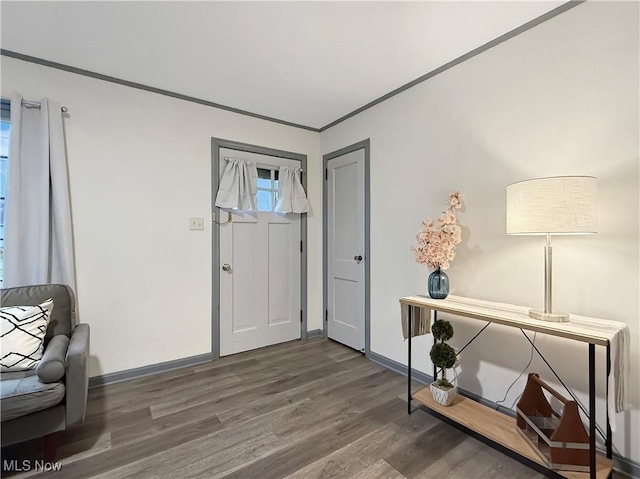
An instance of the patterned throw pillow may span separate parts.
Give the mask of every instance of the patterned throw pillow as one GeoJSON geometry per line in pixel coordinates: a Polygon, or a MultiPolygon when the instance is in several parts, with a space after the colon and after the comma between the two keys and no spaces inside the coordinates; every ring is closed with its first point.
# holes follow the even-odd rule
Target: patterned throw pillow
{"type": "Polygon", "coordinates": [[[36,368],[43,355],[44,341],[51,313],[53,309],[53,300],[49,299],[37,306],[14,306],[0,308],[0,371],[4,372],[28,370],[36,368]]]}

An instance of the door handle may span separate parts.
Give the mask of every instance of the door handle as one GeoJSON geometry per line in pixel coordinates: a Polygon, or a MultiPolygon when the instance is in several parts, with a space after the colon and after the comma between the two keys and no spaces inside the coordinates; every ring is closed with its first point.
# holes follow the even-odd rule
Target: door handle
{"type": "Polygon", "coordinates": [[[355,257],[354,255],[354,260],[358,263],[360,263],[361,262],[363,258],[362,255],[356,255],[355,257]]]}
{"type": "Polygon", "coordinates": [[[228,264],[226,263],[222,265],[222,267],[223,271],[228,272],[231,270],[231,266],[228,264]]]}

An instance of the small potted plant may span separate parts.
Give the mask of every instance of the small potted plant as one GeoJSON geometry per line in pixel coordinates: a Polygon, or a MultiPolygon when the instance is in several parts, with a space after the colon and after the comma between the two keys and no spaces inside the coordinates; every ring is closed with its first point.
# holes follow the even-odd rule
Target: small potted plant
{"type": "Polygon", "coordinates": [[[452,368],[456,362],[456,354],[454,348],[445,342],[453,337],[454,332],[453,327],[449,321],[443,320],[438,320],[433,323],[431,330],[434,338],[434,343],[430,352],[430,358],[435,367],[441,371],[441,375],[440,379],[434,377],[434,382],[430,383],[430,388],[434,401],[443,406],[448,406],[453,403],[457,395],[457,389],[446,377],[446,370],[452,368]]]}

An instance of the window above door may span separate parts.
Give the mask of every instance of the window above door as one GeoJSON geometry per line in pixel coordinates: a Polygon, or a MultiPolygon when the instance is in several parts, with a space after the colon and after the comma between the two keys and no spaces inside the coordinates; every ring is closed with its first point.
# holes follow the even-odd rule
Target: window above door
{"type": "Polygon", "coordinates": [[[279,170],[262,167],[258,165],[257,168],[258,173],[257,190],[257,211],[274,211],[278,198],[278,182],[279,170]]]}

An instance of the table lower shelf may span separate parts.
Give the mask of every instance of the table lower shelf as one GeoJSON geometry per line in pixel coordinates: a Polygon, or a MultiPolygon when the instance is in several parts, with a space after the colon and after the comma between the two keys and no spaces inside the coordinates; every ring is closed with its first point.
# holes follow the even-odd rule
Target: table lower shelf
{"type": "MultiPolygon", "coordinates": [[[[455,422],[501,446],[510,450],[523,457],[544,467],[544,463],[537,453],[516,430],[515,419],[496,411],[468,398],[458,396],[452,405],[445,407],[437,404],[433,399],[428,386],[413,393],[412,398],[429,409],[455,422]]],[[[596,478],[601,479],[607,479],[612,469],[612,461],[597,453],[597,465],[596,478]]],[[[561,476],[571,479],[588,479],[590,473],[569,471],[554,471],[561,476]]]]}

